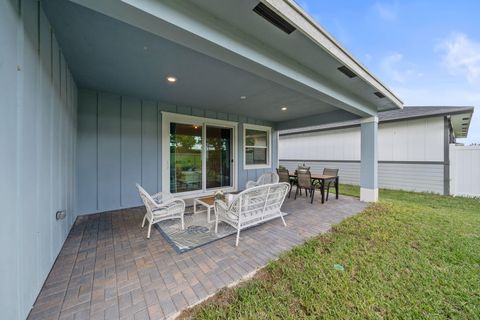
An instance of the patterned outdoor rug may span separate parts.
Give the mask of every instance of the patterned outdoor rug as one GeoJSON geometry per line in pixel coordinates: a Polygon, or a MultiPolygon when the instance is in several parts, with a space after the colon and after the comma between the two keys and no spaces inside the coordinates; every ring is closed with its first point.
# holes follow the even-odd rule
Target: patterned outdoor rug
{"type": "Polygon", "coordinates": [[[215,229],[214,214],[212,209],[211,215],[212,223],[207,222],[207,212],[198,212],[193,215],[193,207],[187,207],[184,217],[185,229],[181,231],[180,219],[175,219],[158,222],[155,226],[156,228],[174,248],[177,253],[183,253],[212,242],[236,233],[235,229],[229,225],[223,222],[218,224],[218,234],[215,233],[215,229]]]}

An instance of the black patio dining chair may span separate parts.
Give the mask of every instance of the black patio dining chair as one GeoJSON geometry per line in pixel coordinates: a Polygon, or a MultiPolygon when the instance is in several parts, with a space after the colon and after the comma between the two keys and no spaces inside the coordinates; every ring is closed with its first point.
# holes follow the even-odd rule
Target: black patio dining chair
{"type": "Polygon", "coordinates": [[[288,194],[288,198],[290,198],[291,192],[292,187],[294,183],[294,179],[293,179],[290,177],[288,169],[284,168],[277,168],[277,173],[279,177],[279,182],[286,182],[290,184],[290,189],[288,194]]]}
{"type": "Polygon", "coordinates": [[[297,186],[295,196],[294,200],[295,198],[296,200],[299,190],[301,194],[301,188],[305,189],[306,195],[306,196],[310,196],[311,200],[311,203],[313,203],[314,196],[315,190],[315,186],[312,182],[310,170],[306,172],[297,172],[297,180],[296,184],[297,186]]]}
{"type": "MultiPolygon", "coordinates": [[[[297,176],[299,172],[302,173],[310,172],[310,167],[306,166],[305,164],[301,165],[299,164],[297,168],[294,172],[294,177],[292,178],[293,182],[292,186],[295,185],[296,185],[297,180],[297,176]]],[[[300,195],[302,195],[301,188],[300,190],[300,195]]]]}
{"type": "MultiPolygon", "coordinates": [[[[328,201],[330,186],[336,187],[337,180],[335,179],[326,179],[325,182],[325,189],[323,190],[327,191],[326,200],[327,201],[328,201]]],[[[324,168],[323,173],[323,175],[336,176],[334,177],[338,176],[339,169],[324,168]]]]}

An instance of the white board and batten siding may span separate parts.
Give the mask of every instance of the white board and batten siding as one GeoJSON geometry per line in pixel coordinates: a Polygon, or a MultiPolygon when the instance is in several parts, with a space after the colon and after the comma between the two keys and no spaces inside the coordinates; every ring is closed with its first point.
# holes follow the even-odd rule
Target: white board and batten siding
{"type": "MultiPolygon", "coordinates": [[[[443,193],[444,189],[444,118],[441,116],[429,118],[394,122],[380,123],[378,136],[379,158],[379,187],[384,188],[443,193]]],[[[360,126],[346,128],[283,136],[279,139],[279,154],[280,164],[293,171],[302,162],[311,167],[312,172],[321,172],[325,167],[332,168],[338,168],[341,182],[351,184],[359,184],[361,139],[360,126]]]]}
{"type": "Polygon", "coordinates": [[[461,196],[480,197],[480,146],[462,146],[450,145],[450,171],[451,175],[450,186],[451,195],[461,196]]]}

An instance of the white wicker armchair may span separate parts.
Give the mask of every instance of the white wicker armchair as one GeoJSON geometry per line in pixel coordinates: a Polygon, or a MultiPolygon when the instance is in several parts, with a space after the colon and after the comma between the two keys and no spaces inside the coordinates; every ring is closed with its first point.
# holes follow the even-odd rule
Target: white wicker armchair
{"type": "Polygon", "coordinates": [[[286,226],[281,207],[290,188],[290,184],[283,182],[281,183],[267,184],[247,189],[235,196],[232,201],[228,204],[220,200],[215,200],[215,233],[218,229],[218,223],[222,221],[232,226],[237,230],[237,234],[235,246],[238,246],[240,231],[251,226],[263,223],[272,219],[280,217],[284,225],[286,226]]]}
{"type": "Polygon", "coordinates": [[[145,226],[145,220],[149,220],[147,238],[150,238],[151,226],[156,223],[164,220],[175,219],[181,219],[181,228],[184,229],[184,222],[185,202],[181,199],[175,198],[170,194],[158,193],[151,196],[139,184],[135,184],[146,208],[146,213],[143,219],[142,228],[145,226]]]}
{"type": "Polygon", "coordinates": [[[279,181],[279,177],[277,173],[273,172],[269,173],[266,173],[261,175],[257,180],[258,181],[248,181],[246,184],[246,189],[266,184],[278,183],[279,181]]]}

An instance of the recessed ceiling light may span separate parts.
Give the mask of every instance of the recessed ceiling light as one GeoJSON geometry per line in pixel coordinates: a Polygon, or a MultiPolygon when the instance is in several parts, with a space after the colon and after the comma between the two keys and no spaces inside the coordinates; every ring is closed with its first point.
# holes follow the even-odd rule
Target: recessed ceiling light
{"type": "Polygon", "coordinates": [[[469,117],[464,117],[466,118],[462,118],[462,120],[469,120],[469,117]]]}
{"type": "Polygon", "coordinates": [[[172,76],[168,76],[166,79],[167,81],[171,83],[175,83],[177,80],[177,78],[172,76]]]}
{"type": "Polygon", "coordinates": [[[385,98],[385,95],[382,93],[378,91],[373,93],[379,98],[385,98]]]}
{"type": "Polygon", "coordinates": [[[281,109],[282,111],[286,111],[287,109],[286,105],[285,107],[282,107],[281,109]]]}
{"type": "Polygon", "coordinates": [[[241,98],[239,99],[244,100],[248,98],[244,95],[243,95],[239,97],[241,98]]]}

